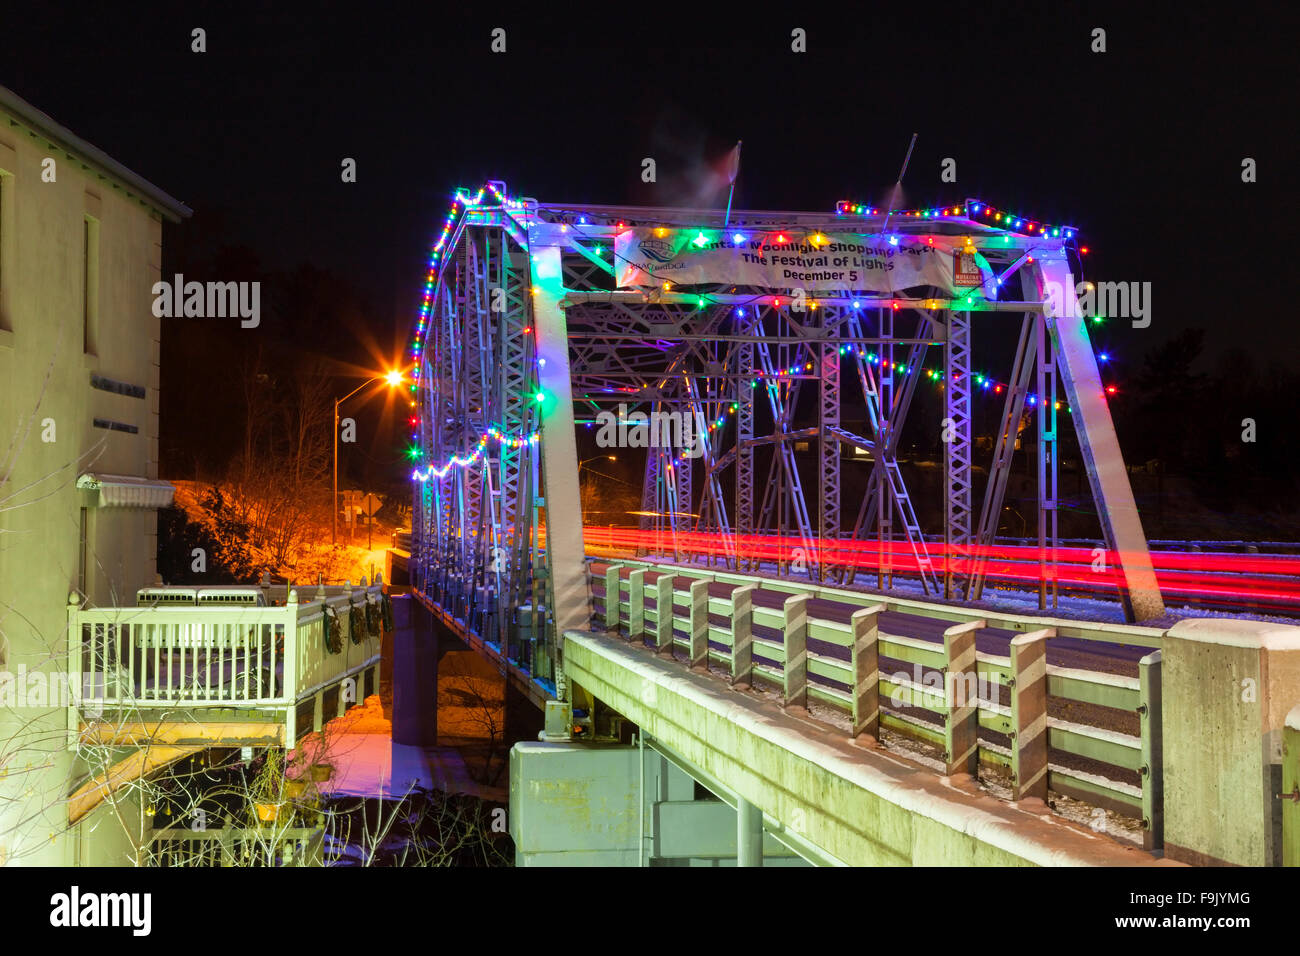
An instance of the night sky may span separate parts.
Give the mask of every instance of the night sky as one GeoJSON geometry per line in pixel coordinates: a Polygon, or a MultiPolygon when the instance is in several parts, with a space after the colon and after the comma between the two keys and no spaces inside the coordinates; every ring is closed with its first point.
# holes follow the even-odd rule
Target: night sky
{"type": "Polygon", "coordinates": [[[832,15],[821,6],[728,5],[714,17],[686,7],[607,5],[577,15],[561,3],[524,18],[502,11],[449,17],[441,4],[405,5],[400,13],[367,3],[332,14],[198,12],[127,15],[104,7],[72,17],[45,8],[6,12],[0,36],[0,82],[194,209],[194,219],[164,231],[164,274],[179,250],[210,244],[247,246],[268,269],[308,262],[334,273],[362,292],[364,322],[380,350],[395,354],[406,335],[431,236],[443,220],[451,188],[500,177],[514,193],[551,201],[689,203],[702,166],[744,139],[737,207],[831,210],[839,198],[884,199],[913,131],[920,135],[904,185],[907,205],[933,205],[975,196],[1003,208],[1081,227],[1092,279],[1152,282],[1152,325],[1145,330],[1109,328],[1107,347],[1133,359],[1187,326],[1207,328],[1206,363],[1226,347],[1246,347],[1266,367],[1300,358],[1285,285],[1295,253],[1284,232],[1285,186],[1295,173],[1295,62],[1289,25],[1271,23],[1239,3],[1199,11],[1186,5],[1167,17],[1012,8],[1011,4],[848,6],[832,15]],[[658,162],[659,184],[640,183],[640,160],[648,155],[658,162]],[[790,30],[807,29],[809,53],[790,53],[790,30]],[[941,158],[957,159],[958,183],[940,183],[941,158]],[[340,182],[342,157],[358,160],[358,183],[340,182]],[[190,30],[205,27],[208,53],[190,53],[190,30]],[[1241,182],[1242,157],[1257,159],[1259,183],[1241,182]],[[490,30],[507,29],[507,53],[490,53],[490,30]],[[1091,29],[1106,28],[1107,53],[1091,53],[1091,29]]]}

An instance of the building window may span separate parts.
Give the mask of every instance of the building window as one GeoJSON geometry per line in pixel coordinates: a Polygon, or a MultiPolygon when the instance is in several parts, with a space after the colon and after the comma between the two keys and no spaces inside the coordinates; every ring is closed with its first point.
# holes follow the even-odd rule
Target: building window
{"type": "Polygon", "coordinates": [[[87,215],[84,222],[83,265],[83,350],[89,354],[97,354],[97,341],[99,310],[99,221],[87,215]]]}

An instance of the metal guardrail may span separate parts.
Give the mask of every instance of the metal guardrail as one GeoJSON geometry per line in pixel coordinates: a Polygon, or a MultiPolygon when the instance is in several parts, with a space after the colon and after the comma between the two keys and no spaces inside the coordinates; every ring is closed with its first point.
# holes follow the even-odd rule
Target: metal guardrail
{"type": "Polygon", "coordinates": [[[300,604],[298,590],[284,588],[283,606],[253,607],[162,604],[127,608],[81,608],[75,603],[68,605],[68,679],[75,696],[69,709],[69,732],[76,733],[82,714],[165,708],[285,711],[287,746],[295,739],[295,710],[298,702],[379,660],[385,598],[381,581],[368,587],[319,587],[313,600],[300,604]],[[327,619],[330,627],[331,651],[325,633],[327,619]]]}
{"type": "Polygon", "coordinates": [[[880,726],[940,748],[947,773],[975,773],[980,761],[1001,766],[1010,772],[1014,799],[1046,798],[1049,789],[1124,812],[1141,820],[1147,849],[1163,847],[1163,811],[1159,650],[1141,658],[1138,678],[1047,665],[1046,642],[1060,636],[1158,648],[1161,630],[1121,625],[1094,625],[995,615],[816,586],[642,562],[610,563],[602,575],[588,570],[599,621],[631,640],[651,638],[657,649],[682,648],[693,667],[712,662],[726,668],[733,683],[760,679],[779,689],[784,703],[805,705],[811,699],[849,716],[854,737],[864,732],[877,736],[880,726]],[[1138,736],[1047,716],[1048,697],[1137,713],[1140,731],[1138,736]],[[944,632],[942,643],[894,634],[880,627],[879,615],[889,610],[955,621],[944,632]],[[1008,658],[975,652],[975,633],[989,624],[1022,632],[1011,641],[1008,658]],[[855,606],[850,622],[821,619],[808,610],[813,597],[855,606]],[[881,656],[943,676],[940,683],[880,673],[881,656]],[[780,609],[754,605],[753,592],[757,586],[789,594],[780,609]],[[1065,754],[1114,768],[1106,773],[1085,773],[1057,762],[1065,754]],[[815,653],[806,646],[810,638],[848,652],[843,656],[815,653]],[[709,595],[710,581],[736,585],[728,598],[709,595]],[[980,737],[981,728],[1006,736],[1005,747],[980,737]],[[1140,785],[1123,782],[1116,770],[1136,772],[1140,785]],[[923,720],[906,709],[924,710],[932,720],[923,720]],[[693,578],[686,589],[676,586],[676,578],[693,578]]]}

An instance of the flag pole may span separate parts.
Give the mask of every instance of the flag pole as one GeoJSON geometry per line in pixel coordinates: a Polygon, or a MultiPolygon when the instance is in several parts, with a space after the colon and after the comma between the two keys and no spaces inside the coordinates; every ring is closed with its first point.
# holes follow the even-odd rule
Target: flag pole
{"type": "Polygon", "coordinates": [[[889,221],[892,216],[893,206],[897,201],[898,196],[901,190],[901,183],[906,173],[918,134],[914,132],[911,139],[895,188],[891,195],[889,204],[891,208],[887,209],[887,214],[881,230],[883,234],[888,228],[889,221]]]}
{"type": "Polygon", "coordinates": [[[738,176],[741,146],[743,141],[738,141],[735,148],[735,160],[734,167],[730,172],[730,186],[725,218],[724,221],[724,230],[729,224],[730,211],[734,194],[734,189],[735,181],[738,176]]]}

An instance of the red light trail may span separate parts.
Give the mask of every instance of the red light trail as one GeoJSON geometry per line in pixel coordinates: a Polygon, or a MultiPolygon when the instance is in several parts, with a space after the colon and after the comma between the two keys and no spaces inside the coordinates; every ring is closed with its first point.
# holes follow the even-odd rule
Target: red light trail
{"type": "MultiPolygon", "coordinates": [[[[619,550],[646,550],[653,554],[714,557],[738,554],[762,561],[816,565],[820,560],[836,566],[902,575],[915,574],[919,569],[918,559],[907,542],[884,543],[873,540],[807,541],[797,537],[770,535],[725,536],[700,532],[672,533],[589,525],[585,530],[588,548],[619,550]]],[[[1160,588],[1170,598],[1217,606],[1295,612],[1300,610],[1300,557],[1213,552],[1195,553],[1151,552],[1160,588]]],[[[1057,547],[1055,564],[1041,565],[1038,547],[1015,545],[957,548],[927,541],[926,548],[936,575],[968,571],[970,559],[984,556],[986,581],[1037,586],[1044,581],[1063,590],[1094,596],[1116,597],[1122,580],[1117,553],[1078,547],[1057,547]]]]}

